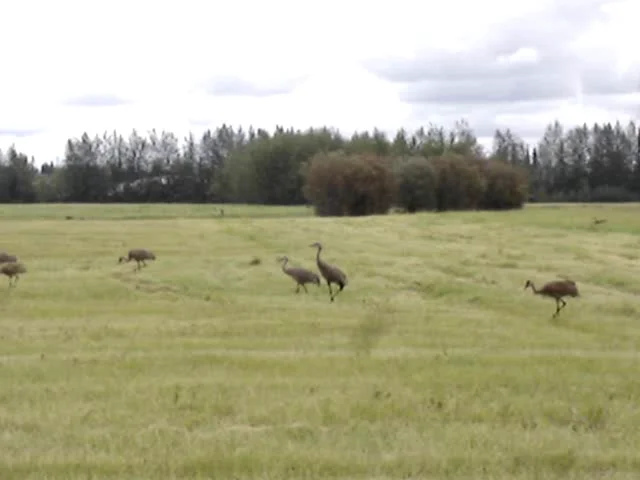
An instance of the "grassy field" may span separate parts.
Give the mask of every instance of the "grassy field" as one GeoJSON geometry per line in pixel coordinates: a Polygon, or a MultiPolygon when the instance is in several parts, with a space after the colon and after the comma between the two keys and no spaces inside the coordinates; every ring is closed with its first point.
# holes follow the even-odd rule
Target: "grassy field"
{"type": "Polygon", "coordinates": [[[333,219],[312,218],[310,209],[226,206],[224,219],[210,206],[173,205],[117,206],[44,205],[0,207],[0,249],[18,254],[29,270],[14,289],[0,288],[0,479],[165,479],[406,478],[531,479],[640,479],[640,384],[638,348],[640,337],[640,205],[606,206],[598,205],[530,206],[521,211],[493,213],[476,212],[333,219]],[[323,241],[325,259],[340,266],[350,276],[347,288],[330,304],[326,285],[295,295],[295,283],[283,274],[274,258],[286,253],[294,264],[314,268],[314,241],[323,241]],[[574,278],[582,292],[552,321],[555,303],[523,290],[527,278],[539,285],[560,275],[574,278]],[[117,265],[117,258],[135,245],[155,250],[158,260],[136,274],[132,264],[117,265]],[[607,218],[607,223],[592,227],[592,217],[607,218]]]}

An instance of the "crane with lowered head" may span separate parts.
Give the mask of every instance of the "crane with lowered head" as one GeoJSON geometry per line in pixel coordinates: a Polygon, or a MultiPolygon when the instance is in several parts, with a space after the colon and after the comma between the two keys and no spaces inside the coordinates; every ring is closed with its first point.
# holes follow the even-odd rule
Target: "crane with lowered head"
{"type": "Polygon", "coordinates": [[[134,270],[141,270],[141,265],[146,267],[147,265],[144,260],[156,260],[155,254],[151,251],[146,249],[140,248],[136,248],[128,251],[127,257],[120,257],[118,263],[129,262],[133,260],[137,261],[137,268],[134,270]]]}
{"type": "Polygon", "coordinates": [[[327,283],[330,295],[330,301],[333,302],[336,296],[345,288],[348,283],[348,280],[346,274],[336,266],[326,262],[320,257],[323,247],[320,242],[315,242],[309,246],[312,247],[317,248],[316,262],[321,274],[327,283]],[[332,284],[336,284],[339,289],[334,293],[331,286],[332,284]]]}

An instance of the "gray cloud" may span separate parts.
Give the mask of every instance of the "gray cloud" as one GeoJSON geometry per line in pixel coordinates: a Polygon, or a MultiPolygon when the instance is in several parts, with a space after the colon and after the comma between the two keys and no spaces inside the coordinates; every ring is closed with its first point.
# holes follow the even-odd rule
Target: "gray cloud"
{"type": "Polygon", "coordinates": [[[545,67],[554,69],[569,68],[568,61],[573,64],[576,60],[568,45],[582,34],[595,22],[601,18],[600,7],[608,2],[604,0],[558,0],[544,10],[528,17],[516,18],[502,24],[484,34],[473,50],[454,55],[437,52],[424,52],[414,60],[403,60],[391,58],[374,58],[364,64],[374,73],[390,81],[403,82],[412,82],[428,80],[463,80],[467,79],[490,80],[501,77],[527,75],[534,71],[539,71],[539,65],[529,64],[505,64],[497,61],[499,57],[512,54],[522,48],[535,49],[541,57],[540,61],[545,67]]]}
{"type": "Polygon", "coordinates": [[[65,99],[64,104],[68,106],[93,107],[109,107],[129,104],[131,102],[124,98],[114,94],[102,93],[90,93],[71,97],[65,99]]]}
{"type": "Polygon", "coordinates": [[[26,137],[30,136],[37,135],[43,132],[44,130],[40,128],[11,128],[7,127],[7,128],[0,127],[0,137],[6,136],[11,137],[26,137]]]}
{"type": "Polygon", "coordinates": [[[575,92],[575,82],[560,73],[550,74],[537,73],[527,76],[507,76],[486,80],[472,79],[447,81],[443,80],[418,82],[408,85],[401,95],[402,100],[412,103],[425,103],[482,104],[504,102],[516,102],[537,101],[543,99],[557,99],[569,96],[575,92]]]}
{"type": "Polygon", "coordinates": [[[624,114],[632,116],[636,119],[636,124],[640,119],[640,94],[635,95],[630,95],[611,97],[607,98],[607,104],[609,108],[613,108],[623,113],[624,114]]]}
{"type": "Polygon", "coordinates": [[[542,120],[538,118],[523,116],[506,122],[490,115],[482,114],[470,117],[470,123],[474,129],[475,133],[478,137],[493,137],[497,129],[503,131],[510,129],[512,133],[523,139],[528,140],[533,139],[538,140],[548,124],[554,120],[552,118],[542,120]]]}
{"type": "Polygon", "coordinates": [[[520,47],[527,46],[537,48],[549,53],[565,51],[568,45],[595,24],[603,18],[602,6],[613,2],[607,0],[555,0],[544,6],[545,8],[529,16],[514,19],[491,31],[485,43],[486,49],[499,55],[511,52],[520,47]]]}
{"type": "MultiPolygon", "coordinates": [[[[435,102],[440,103],[482,103],[532,101],[567,98],[578,94],[587,95],[618,95],[640,91],[640,66],[635,66],[619,76],[613,71],[611,58],[603,51],[592,51],[582,56],[576,52],[543,50],[540,46],[535,48],[537,61],[516,61],[500,60],[498,56],[485,51],[454,56],[433,55],[420,61],[420,68],[414,71],[406,64],[399,68],[391,67],[387,76],[382,69],[375,72],[382,77],[402,84],[401,99],[411,103],[435,102]]],[[[517,57],[517,50],[510,53],[517,57]]]]}
{"type": "Polygon", "coordinates": [[[617,74],[611,70],[607,63],[607,59],[603,58],[598,64],[587,64],[582,68],[580,77],[582,86],[582,93],[586,95],[600,95],[604,94],[615,95],[622,95],[632,93],[640,92],[640,64],[634,65],[628,70],[621,74],[617,74]]]}
{"type": "Polygon", "coordinates": [[[398,84],[401,98],[414,106],[413,118],[418,122],[436,117],[450,125],[457,119],[466,118],[479,136],[491,136],[496,127],[505,128],[498,116],[507,114],[514,124],[509,126],[523,137],[539,136],[544,125],[554,119],[542,120],[539,114],[557,107],[559,101],[575,100],[587,105],[615,110],[626,115],[638,104],[624,95],[640,91],[640,64],[619,76],[614,70],[611,54],[603,48],[589,48],[579,42],[582,35],[595,23],[601,20],[604,0],[559,0],[534,15],[512,20],[493,29],[481,39],[472,51],[456,54],[447,54],[440,52],[425,52],[412,60],[395,58],[373,59],[365,62],[365,67],[379,77],[398,84]],[[533,54],[521,55],[525,50],[533,54]]]}
{"type": "Polygon", "coordinates": [[[201,127],[205,127],[211,124],[212,123],[211,119],[198,117],[194,117],[196,118],[190,118],[189,120],[189,124],[193,126],[198,128],[201,127]]]}
{"type": "Polygon", "coordinates": [[[231,75],[225,75],[213,78],[203,83],[201,86],[204,91],[210,95],[217,96],[243,96],[264,97],[276,95],[281,95],[290,93],[304,81],[306,77],[299,77],[280,79],[271,82],[263,81],[259,83],[250,81],[243,78],[231,75]]]}
{"type": "Polygon", "coordinates": [[[500,112],[493,106],[486,106],[486,108],[471,108],[467,110],[452,111],[448,110],[438,110],[428,105],[419,105],[414,110],[412,117],[412,129],[424,124],[424,118],[436,125],[449,129],[453,128],[456,122],[462,119],[466,120],[478,138],[492,137],[497,129],[505,130],[507,128],[522,138],[538,138],[548,122],[554,119],[542,119],[528,115],[526,107],[523,112],[509,112],[506,120],[502,116],[505,112],[500,112]]]}
{"type": "MultiPolygon", "coordinates": [[[[427,103],[414,105],[410,121],[412,128],[431,122],[450,128],[460,119],[465,119],[478,137],[492,137],[497,129],[503,130],[508,128],[521,137],[529,139],[540,137],[547,125],[555,120],[552,115],[545,114],[558,107],[559,103],[555,100],[543,100],[538,102],[532,102],[522,101],[510,103],[477,103],[439,104],[427,103]]],[[[640,111],[640,95],[634,97],[605,95],[595,95],[588,98],[587,106],[604,109],[612,112],[612,118],[603,121],[614,121],[619,118],[624,123],[623,118],[640,111]]],[[[585,122],[590,125],[592,118],[586,118],[577,123],[585,122]]],[[[570,128],[578,125],[565,125],[570,128]]],[[[576,103],[579,100],[570,100],[576,103]]]]}

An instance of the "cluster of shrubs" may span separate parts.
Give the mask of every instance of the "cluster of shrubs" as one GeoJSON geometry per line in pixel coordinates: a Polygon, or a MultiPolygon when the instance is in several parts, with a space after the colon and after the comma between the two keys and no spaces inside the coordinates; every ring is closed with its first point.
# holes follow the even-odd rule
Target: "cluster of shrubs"
{"type": "Polygon", "coordinates": [[[316,214],[322,216],[356,216],[387,213],[393,206],[408,212],[489,209],[495,210],[521,208],[528,197],[528,180],[526,172],[516,166],[494,159],[476,158],[453,153],[428,158],[422,157],[395,158],[371,153],[348,154],[342,151],[315,154],[305,166],[302,173],[305,180],[303,192],[306,200],[314,206],[316,214]]]}

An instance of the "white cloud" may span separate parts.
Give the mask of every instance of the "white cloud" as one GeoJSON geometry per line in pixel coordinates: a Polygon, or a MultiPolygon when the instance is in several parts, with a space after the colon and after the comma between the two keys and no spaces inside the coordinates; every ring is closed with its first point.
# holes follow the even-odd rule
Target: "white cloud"
{"type": "MultiPolygon", "coordinates": [[[[25,0],[0,6],[0,15],[4,20],[0,35],[4,66],[0,81],[0,149],[13,143],[40,162],[62,157],[67,137],[114,130],[127,134],[132,130],[167,129],[180,135],[225,123],[270,128],[277,124],[299,127],[329,125],[348,132],[376,127],[389,131],[426,125],[431,121],[450,123],[468,113],[464,104],[452,110],[451,105],[419,108],[402,100],[402,89],[364,69],[364,61],[373,58],[416,59],[428,51],[470,52],[501,31],[549,11],[567,13],[562,0],[508,2],[504,0],[471,1],[400,0],[367,4],[332,0],[316,3],[289,0],[221,2],[187,0],[151,4],[140,0],[100,2],[25,0]],[[215,85],[227,92],[234,88],[280,91],[288,85],[292,91],[274,96],[208,95],[215,85]],[[72,105],[82,100],[87,106],[72,105]]],[[[585,0],[585,10],[591,7],[603,10],[591,27],[572,39],[573,48],[585,51],[596,47],[609,50],[618,76],[635,70],[640,63],[633,19],[640,17],[640,4],[634,0],[605,2],[585,0]]],[[[632,114],[629,102],[619,97],[610,106],[585,104],[580,97],[580,78],[569,80],[577,87],[574,97],[553,105],[541,101],[539,110],[515,113],[506,106],[494,106],[482,113],[469,115],[472,127],[475,120],[492,126],[510,123],[512,129],[537,130],[556,117],[568,123],[613,119],[632,114]]],[[[540,61],[536,46],[522,44],[501,55],[503,63],[529,64],[540,61]]]]}
{"type": "Polygon", "coordinates": [[[538,52],[535,48],[525,47],[518,48],[514,53],[498,56],[497,61],[498,65],[509,64],[535,64],[539,62],[539,56],[538,52]]]}

